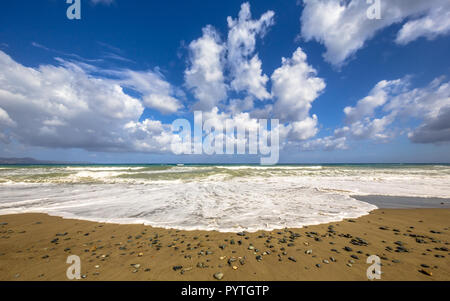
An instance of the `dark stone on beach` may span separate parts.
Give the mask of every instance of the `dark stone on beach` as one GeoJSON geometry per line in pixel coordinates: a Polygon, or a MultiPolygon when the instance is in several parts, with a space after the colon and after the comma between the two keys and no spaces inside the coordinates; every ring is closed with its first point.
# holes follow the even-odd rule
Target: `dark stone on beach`
{"type": "Polygon", "coordinates": [[[223,250],[225,249],[226,245],[224,244],[222,245],[220,245],[219,248],[223,250]]]}
{"type": "Polygon", "coordinates": [[[235,243],[234,239],[231,239],[230,242],[231,245],[234,245],[235,243]]]}
{"type": "Polygon", "coordinates": [[[172,269],[175,271],[180,270],[183,268],[183,267],[179,265],[175,266],[174,265],[172,269]]]}
{"type": "Polygon", "coordinates": [[[428,276],[432,276],[432,272],[431,272],[427,270],[422,269],[418,271],[423,274],[428,276]]]}
{"type": "Polygon", "coordinates": [[[389,230],[389,227],[383,226],[379,227],[380,230],[389,230]]]}
{"type": "Polygon", "coordinates": [[[49,255],[46,255],[42,256],[42,259],[45,259],[49,258],[49,255]]]}
{"type": "Polygon", "coordinates": [[[288,259],[294,262],[297,262],[295,258],[293,257],[288,257],[288,259]]]}
{"type": "Polygon", "coordinates": [[[406,253],[410,251],[406,248],[402,246],[398,246],[395,251],[395,252],[406,253]]]}
{"type": "Polygon", "coordinates": [[[58,243],[59,239],[57,238],[56,238],[52,240],[51,243],[56,243],[54,244],[58,243]]]}
{"type": "Polygon", "coordinates": [[[257,255],[256,258],[256,259],[258,262],[262,260],[262,256],[261,255],[257,255]]]}
{"type": "Polygon", "coordinates": [[[317,268],[321,268],[321,264],[316,264],[316,266],[317,268]]]}
{"type": "Polygon", "coordinates": [[[345,251],[349,252],[353,251],[353,249],[347,246],[345,246],[344,249],[345,251]]]}
{"type": "Polygon", "coordinates": [[[356,255],[353,254],[349,257],[359,260],[359,257],[356,255]]]}
{"type": "Polygon", "coordinates": [[[430,268],[430,266],[426,264],[421,264],[421,267],[426,268],[430,268]]]}
{"type": "Polygon", "coordinates": [[[392,262],[395,263],[400,263],[400,261],[396,259],[393,259],[392,262]]]}
{"type": "Polygon", "coordinates": [[[242,258],[240,259],[239,260],[240,264],[243,265],[245,264],[245,260],[242,258]]]}
{"type": "Polygon", "coordinates": [[[65,232],[63,233],[58,233],[54,236],[60,237],[65,236],[69,233],[65,232]]]}
{"type": "Polygon", "coordinates": [[[367,246],[368,244],[369,243],[365,240],[361,238],[357,237],[356,237],[350,241],[351,244],[359,246],[367,246]]]}
{"type": "Polygon", "coordinates": [[[228,259],[228,264],[231,266],[233,262],[237,261],[236,260],[236,258],[232,257],[228,259]]]}

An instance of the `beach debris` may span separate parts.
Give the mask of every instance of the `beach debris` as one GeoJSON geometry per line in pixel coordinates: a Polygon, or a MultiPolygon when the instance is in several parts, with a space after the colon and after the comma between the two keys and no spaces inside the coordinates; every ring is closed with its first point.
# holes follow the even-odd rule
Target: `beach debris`
{"type": "Polygon", "coordinates": [[[175,265],[177,266],[173,266],[172,269],[175,271],[181,270],[183,267],[180,265],[175,265]]]}

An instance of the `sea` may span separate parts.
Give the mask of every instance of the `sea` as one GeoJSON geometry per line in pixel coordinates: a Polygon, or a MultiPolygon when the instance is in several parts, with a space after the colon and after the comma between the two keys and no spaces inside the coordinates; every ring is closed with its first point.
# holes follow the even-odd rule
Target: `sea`
{"type": "Polygon", "coordinates": [[[54,216],[101,222],[128,224],[142,224],[158,227],[185,230],[213,230],[225,232],[268,230],[303,227],[309,225],[340,221],[347,218],[358,218],[377,208],[450,208],[450,164],[325,164],[265,166],[251,165],[134,165],[0,165],[0,214],[35,213],[44,213],[54,216]]]}

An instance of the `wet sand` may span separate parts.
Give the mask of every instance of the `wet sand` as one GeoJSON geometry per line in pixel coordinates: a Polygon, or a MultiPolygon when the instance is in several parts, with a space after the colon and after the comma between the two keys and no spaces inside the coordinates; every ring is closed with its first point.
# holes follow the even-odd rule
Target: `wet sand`
{"type": "Polygon", "coordinates": [[[69,266],[66,262],[68,255],[78,255],[81,259],[81,281],[110,280],[216,280],[213,274],[222,273],[224,281],[249,280],[356,280],[367,281],[366,271],[369,266],[366,262],[367,256],[376,255],[381,258],[381,280],[450,280],[450,209],[378,209],[361,218],[295,229],[287,229],[249,233],[222,233],[211,231],[185,231],[161,229],[142,225],[123,225],[99,223],[67,219],[40,214],[24,214],[0,216],[0,280],[67,280],[66,271],[69,266]]]}

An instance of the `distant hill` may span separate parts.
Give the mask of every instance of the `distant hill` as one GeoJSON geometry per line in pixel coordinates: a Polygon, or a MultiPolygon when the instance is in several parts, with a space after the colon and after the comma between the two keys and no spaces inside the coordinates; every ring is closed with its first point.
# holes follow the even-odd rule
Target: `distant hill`
{"type": "Polygon", "coordinates": [[[19,164],[30,165],[37,164],[35,165],[44,164],[88,164],[88,162],[71,162],[55,161],[51,161],[39,160],[32,158],[0,158],[0,165],[10,165],[19,164]]]}

